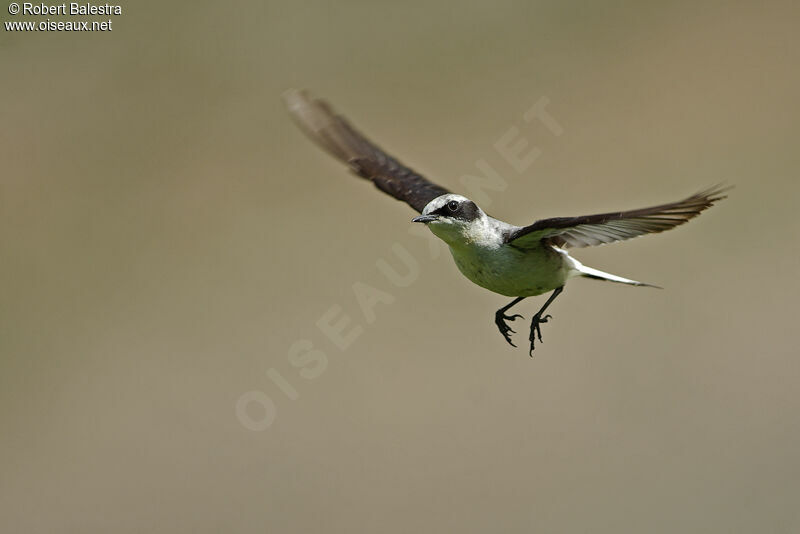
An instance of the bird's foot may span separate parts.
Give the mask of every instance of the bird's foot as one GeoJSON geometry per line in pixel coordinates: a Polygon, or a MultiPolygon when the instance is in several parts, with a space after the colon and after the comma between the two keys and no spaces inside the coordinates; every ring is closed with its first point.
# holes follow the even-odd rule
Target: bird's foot
{"type": "Polygon", "coordinates": [[[500,309],[496,314],[495,319],[495,323],[501,333],[505,339],[511,346],[516,347],[516,346],[511,340],[510,333],[515,333],[515,331],[509,327],[509,325],[504,321],[513,321],[518,318],[523,318],[523,316],[516,314],[509,316],[505,315],[500,309]]]}
{"type": "Polygon", "coordinates": [[[541,323],[547,323],[552,316],[548,314],[548,315],[541,316],[537,313],[532,319],[529,339],[530,343],[530,347],[529,354],[532,358],[534,349],[534,343],[537,337],[539,342],[542,342],[542,338],[540,326],[541,323]]]}

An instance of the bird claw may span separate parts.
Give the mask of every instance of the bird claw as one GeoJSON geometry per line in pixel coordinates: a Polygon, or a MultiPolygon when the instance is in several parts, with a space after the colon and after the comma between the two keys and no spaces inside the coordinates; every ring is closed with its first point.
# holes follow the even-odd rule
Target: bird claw
{"type": "Polygon", "coordinates": [[[529,338],[530,344],[529,356],[532,357],[533,356],[534,346],[535,340],[538,338],[539,343],[543,342],[541,333],[540,324],[549,322],[547,321],[553,317],[549,314],[541,317],[537,314],[532,318],[530,334],[529,338]]]}
{"type": "Polygon", "coordinates": [[[496,325],[506,341],[512,346],[515,347],[517,346],[512,342],[511,337],[508,333],[517,333],[504,321],[513,321],[518,318],[523,318],[523,316],[516,314],[509,316],[505,315],[499,311],[496,315],[495,320],[496,325]]]}

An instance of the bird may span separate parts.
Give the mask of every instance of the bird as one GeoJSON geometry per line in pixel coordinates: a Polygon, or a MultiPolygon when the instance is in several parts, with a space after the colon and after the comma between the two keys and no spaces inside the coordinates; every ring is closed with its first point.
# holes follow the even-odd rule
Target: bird
{"type": "Polygon", "coordinates": [[[524,317],[519,314],[509,315],[509,310],[526,298],[550,293],[544,304],[532,317],[528,336],[529,355],[533,356],[536,342],[542,343],[541,325],[553,318],[545,311],[563,291],[567,280],[580,277],[636,286],[660,287],[608,273],[586,266],[569,254],[568,249],[600,245],[665,231],[685,223],[725,197],[730,187],[717,185],[680,200],[646,208],[573,217],[558,217],[538,220],[527,226],[517,226],[489,216],[472,200],[452,192],[425,178],[384,151],[357,130],[325,101],[312,97],[307,91],[291,89],[283,94],[284,102],[295,123],[317,145],[347,166],[356,175],[373,183],[379,190],[407,204],[419,213],[411,222],[424,224],[437,237],[446,243],[459,271],[476,285],[514,300],[495,312],[495,325],[507,343],[516,348],[511,335],[515,333],[508,323],[524,317]]]}

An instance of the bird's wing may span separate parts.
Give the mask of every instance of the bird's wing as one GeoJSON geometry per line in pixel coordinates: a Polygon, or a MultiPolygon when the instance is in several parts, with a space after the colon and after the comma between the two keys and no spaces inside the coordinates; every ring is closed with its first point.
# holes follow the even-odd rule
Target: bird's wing
{"type": "Polygon", "coordinates": [[[434,198],[449,193],[449,191],[433,183],[402,164],[375,145],[350,125],[347,120],[335,113],[325,101],[313,98],[303,91],[291,90],[284,93],[284,100],[291,115],[302,131],[328,153],[348,165],[354,173],[373,182],[379,189],[392,196],[407,203],[418,212],[422,212],[423,208],[434,198]]]}
{"type": "Polygon", "coordinates": [[[724,192],[729,188],[716,186],[680,201],[642,209],[576,217],[553,218],[540,220],[531,225],[513,230],[506,237],[505,242],[516,247],[525,248],[538,246],[542,243],[560,247],[586,247],[619,241],[650,233],[658,233],[680,225],[695,217],[719,200],[725,198],[724,192]]]}

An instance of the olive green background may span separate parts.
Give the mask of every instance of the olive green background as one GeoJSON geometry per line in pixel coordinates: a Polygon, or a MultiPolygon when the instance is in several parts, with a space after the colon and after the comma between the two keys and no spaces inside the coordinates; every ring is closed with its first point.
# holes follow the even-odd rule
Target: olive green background
{"type": "MultiPolygon", "coordinates": [[[[800,68],[799,9],[790,2],[609,2],[204,2],[128,2],[108,33],[0,33],[0,529],[4,532],[781,532],[800,532],[800,371],[798,343],[800,68]],[[632,208],[678,199],[722,180],[736,186],[727,199],[687,225],[665,234],[574,252],[587,265],[664,286],[663,291],[574,279],[552,307],[553,320],[543,328],[544,342],[530,359],[524,347],[528,323],[515,323],[520,349],[507,346],[492,323],[494,310],[508,302],[464,280],[446,253],[431,259],[427,240],[409,233],[413,211],[352,176],[303,137],[286,115],[279,95],[289,87],[306,87],[329,100],[370,136],[419,171],[457,191],[483,158],[505,177],[507,189],[489,193],[491,214],[522,225],[543,217],[632,208]],[[513,126],[542,155],[521,174],[498,156],[493,144],[513,126]],[[275,403],[274,421],[265,431],[246,430],[235,410],[238,398],[255,390],[275,403]],[[334,305],[362,332],[346,350],[339,350],[315,323],[334,305]],[[380,258],[404,272],[392,246],[397,243],[416,259],[420,273],[407,288],[392,285],[375,264],[380,258]],[[304,339],[327,356],[327,368],[315,378],[291,364],[290,347],[304,339]],[[565,132],[559,137],[521,115],[542,96],[565,132]],[[376,304],[369,323],[352,291],[358,282],[391,294],[392,304],[376,304]],[[292,401],[266,373],[272,368],[297,392],[292,401]]],[[[518,306],[527,320],[544,299],[538,297],[518,306]]],[[[266,412],[251,404],[247,417],[263,419],[266,412]]]]}

